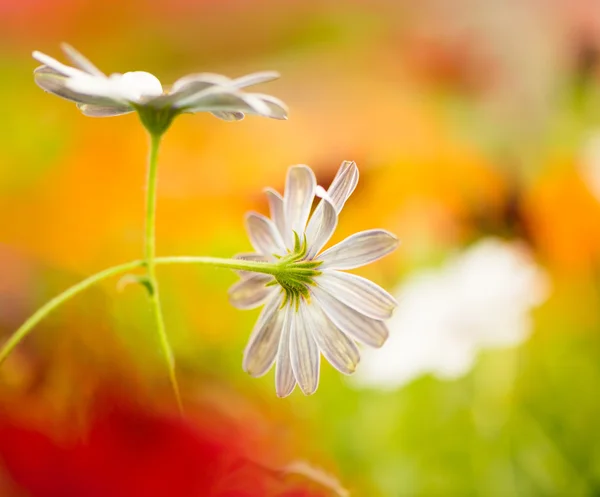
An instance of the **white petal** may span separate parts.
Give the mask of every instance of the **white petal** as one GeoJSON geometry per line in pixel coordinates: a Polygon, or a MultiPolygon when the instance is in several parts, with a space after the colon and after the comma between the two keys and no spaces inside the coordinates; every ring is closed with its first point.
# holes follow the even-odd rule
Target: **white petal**
{"type": "Polygon", "coordinates": [[[228,292],[230,303],[235,307],[239,309],[252,309],[262,304],[276,289],[272,286],[266,286],[269,282],[273,280],[273,276],[258,273],[246,278],[242,279],[230,287],[228,292]]]}
{"type": "Polygon", "coordinates": [[[294,316],[295,323],[292,329],[290,344],[290,353],[292,368],[297,382],[300,388],[305,395],[310,395],[314,393],[318,387],[320,363],[320,354],[312,332],[307,326],[307,322],[309,312],[307,303],[302,301],[299,306],[298,310],[292,309],[294,316]]]}
{"type": "Polygon", "coordinates": [[[344,333],[353,339],[370,346],[378,348],[382,346],[389,336],[389,332],[384,322],[366,317],[350,307],[344,304],[319,288],[313,288],[311,291],[324,312],[334,324],[338,328],[344,333]]]}
{"type": "Polygon", "coordinates": [[[399,305],[391,295],[378,285],[367,279],[354,274],[344,273],[337,271],[324,271],[318,277],[318,283],[321,288],[340,301],[368,317],[382,320],[390,318],[394,309],[399,305]]]}
{"type": "Polygon", "coordinates": [[[321,269],[330,269],[345,270],[360,267],[375,261],[385,256],[397,248],[399,241],[392,233],[384,230],[377,229],[375,230],[369,230],[357,233],[349,237],[325,251],[319,257],[323,262],[321,269]]]}
{"type": "Polygon", "coordinates": [[[250,93],[245,96],[255,98],[258,100],[268,108],[268,112],[262,111],[260,112],[248,111],[249,114],[254,114],[263,115],[275,119],[286,120],[288,116],[288,109],[285,103],[276,97],[270,95],[257,93],[250,93]]]}
{"type": "Polygon", "coordinates": [[[162,95],[163,91],[161,83],[157,77],[150,73],[142,71],[132,71],[119,76],[120,84],[130,92],[136,101],[144,97],[154,97],[162,95]]]}
{"type": "Polygon", "coordinates": [[[116,103],[112,106],[106,106],[90,104],[79,104],[77,105],[84,115],[92,117],[111,117],[125,114],[130,113],[135,111],[132,107],[121,104],[116,103]]]}
{"type": "Polygon", "coordinates": [[[319,205],[321,208],[321,215],[313,221],[314,214],[309,223],[307,230],[307,239],[309,248],[307,256],[308,259],[313,259],[320,251],[329,240],[334,232],[338,221],[338,217],[335,208],[326,192],[319,185],[316,190],[317,195],[322,199],[319,205]]]}
{"type": "Polygon", "coordinates": [[[84,56],[78,51],[70,45],[62,42],[61,47],[66,54],[73,63],[80,69],[89,74],[102,77],[105,77],[104,73],[101,71],[84,56]]]}
{"type": "Polygon", "coordinates": [[[260,214],[251,212],[247,214],[245,222],[247,231],[251,242],[254,248],[257,252],[266,256],[271,256],[274,254],[282,255],[285,251],[283,241],[277,229],[271,220],[260,214]]]}
{"type": "MultiPolygon", "coordinates": [[[[315,193],[316,185],[316,180],[313,172],[308,166],[300,165],[289,168],[286,181],[284,200],[284,206],[287,229],[295,231],[301,239],[303,235],[310,212],[315,193]]],[[[289,244],[287,248],[292,248],[289,244]]]]}
{"type": "Polygon", "coordinates": [[[282,293],[270,299],[263,309],[253,330],[248,343],[244,352],[243,369],[253,377],[260,377],[268,372],[275,360],[281,335],[285,313],[280,308],[282,301],[283,294],[282,293]]]}
{"type": "MultiPolygon", "coordinates": [[[[236,254],[233,258],[235,259],[251,261],[267,262],[272,259],[261,254],[255,253],[242,253],[236,254]]],[[[239,270],[235,270],[238,275],[242,278],[247,278],[258,273],[249,271],[239,270]]]]}
{"type": "Polygon", "coordinates": [[[151,97],[156,97],[162,95],[162,87],[158,79],[150,73],[139,71],[122,74],[112,74],[107,78],[102,78],[83,73],[76,77],[73,77],[66,81],[66,86],[74,91],[91,95],[101,96],[115,99],[124,102],[140,102],[151,97]]]}
{"type": "Polygon", "coordinates": [[[245,114],[241,112],[240,112],[215,111],[217,112],[211,112],[212,115],[222,120],[231,122],[243,120],[245,116],[245,114]]]}
{"type": "MultiPolygon", "coordinates": [[[[334,179],[327,192],[330,199],[338,215],[341,211],[346,201],[353,192],[358,182],[358,170],[354,162],[344,161],[340,167],[334,179]]],[[[307,240],[310,242],[315,239],[317,229],[321,225],[323,221],[325,205],[321,202],[317,206],[311,218],[306,231],[307,240]]]]}
{"type": "Polygon", "coordinates": [[[230,121],[243,119],[243,113],[260,115],[277,119],[287,119],[288,108],[282,101],[270,95],[258,93],[245,93],[237,90],[243,87],[271,80],[279,76],[278,73],[270,72],[256,73],[233,80],[221,75],[209,73],[193,74],[180,79],[173,86],[168,99],[170,104],[188,112],[196,112],[207,111],[212,112],[221,119],[230,121]]]}
{"type": "Polygon", "coordinates": [[[67,87],[68,77],[47,66],[40,66],[34,70],[34,80],[37,85],[44,90],[62,98],[78,103],[85,104],[91,104],[106,107],[112,107],[121,108],[123,104],[110,98],[86,94],[74,91],[67,87]]]}
{"type": "Polygon", "coordinates": [[[311,332],[319,348],[327,360],[340,372],[348,375],[354,373],[356,367],[360,360],[359,352],[354,342],[346,335],[337,328],[325,314],[316,300],[309,304],[303,317],[304,324],[311,332]]]}
{"type": "Polygon", "coordinates": [[[276,370],[275,374],[276,392],[277,396],[281,397],[285,397],[291,394],[296,384],[296,382],[291,364],[290,353],[290,336],[293,331],[294,319],[294,313],[289,304],[281,312],[285,312],[280,341],[276,359],[276,370]]]}
{"type": "Polygon", "coordinates": [[[135,100],[129,88],[125,88],[118,80],[117,75],[113,75],[109,78],[101,78],[84,73],[79,75],[65,80],[65,86],[69,89],[75,92],[101,98],[109,99],[122,105],[135,100]]]}
{"type": "Polygon", "coordinates": [[[328,193],[338,213],[341,211],[346,201],[354,191],[358,182],[359,176],[358,169],[354,161],[344,161],[341,165],[328,191],[328,193]]]}
{"type": "Polygon", "coordinates": [[[284,200],[278,192],[270,188],[264,190],[268,200],[271,220],[273,221],[285,243],[288,244],[292,242],[291,234],[292,235],[291,230],[287,230],[284,209],[284,200]]]}
{"type": "Polygon", "coordinates": [[[279,78],[280,74],[275,71],[265,71],[253,73],[231,80],[230,81],[232,85],[238,88],[242,88],[258,84],[275,80],[279,78]]]}
{"type": "Polygon", "coordinates": [[[271,111],[268,105],[258,98],[253,96],[231,88],[214,86],[201,91],[186,98],[176,100],[173,105],[187,112],[233,112],[250,113],[264,115],[269,115],[271,111]]]}
{"type": "Polygon", "coordinates": [[[223,75],[212,73],[195,73],[183,77],[179,79],[172,85],[171,94],[182,92],[196,93],[207,88],[215,86],[233,86],[233,80],[223,75]]]}
{"type": "Polygon", "coordinates": [[[53,69],[59,73],[69,77],[75,77],[85,73],[80,70],[66,65],[61,63],[55,59],[49,56],[38,51],[34,51],[32,54],[33,58],[34,58],[43,64],[53,69]]]}

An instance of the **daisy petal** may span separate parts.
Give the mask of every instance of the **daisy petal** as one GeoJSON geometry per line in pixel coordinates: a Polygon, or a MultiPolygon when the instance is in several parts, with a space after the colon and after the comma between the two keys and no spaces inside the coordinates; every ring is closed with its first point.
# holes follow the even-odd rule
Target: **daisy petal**
{"type": "Polygon", "coordinates": [[[314,302],[307,306],[307,308],[303,318],[305,326],[310,330],[319,348],[327,360],[339,371],[344,374],[349,375],[354,372],[360,360],[359,351],[354,342],[338,329],[325,314],[321,308],[318,302],[314,302]]]}
{"type": "Polygon", "coordinates": [[[276,358],[276,370],[275,374],[276,392],[277,396],[282,398],[291,394],[296,384],[296,382],[291,364],[290,353],[290,336],[293,331],[294,319],[294,312],[288,304],[284,310],[280,311],[285,313],[283,320],[283,324],[281,333],[281,337],[276,358]]]}
{"type": "Polygon", "coordinates": [[[312,260],[320,251],[330,239],[337,225],[338,217],[334,205],[326,192],[319,185],[316,190],[317,195],[322,199],[319,205],[321,208],[321,216],[314,221],[311,217],[307,231],[307,238],[309,249],[307,257],[312,260]]]}
{"type": "Polygon", "coordinates": [[[290,353],[292,369],[297,382],[300,388],[305,395],[310,395],[314,393],[318,387],[320,363],[320,356],[319,351],[311,330],[306,326],[309,312],[308,305],[304,301],[300,303],[298,311],[292,310],[295,322],[291,336],[290,343],[290,353]]]}
{"type": "Polygon", "coordinates": [[[210,73],[195,73],[183,77],[179,79],[172,85],[171,94],[173,94],[192,88],[194,89],[194,93],[213,86],[223,86],[232,85],[233,81],[229,78],[220,74],[210,73]]]}
{"type": "Polygon", "coordinates": [[[257,252],[266,256],[271,256],[274,254],[282,254],[285,250],[283,242],[277,229],[271,220],[260,214],[252,212],[246,215],[246,228],[252,245],[257,252]]]}
{"type": "MultiPolygon", "coordinates": [[[[353,192],[358,182],[358,169],[354,162],[344,161],[340,167],[334,179],[327,192],[330,200],[339,215],[346,201],[353,192]]],[[[307,239],[310,241],[315,239],[316,231],[323,221],[325,204],[321,201],[312,215],[306,231],[307,239]]]]}
{"type": "Polygon", "coordinates": [[[162,86],[158,78],[152,74],[144,71],[131,71],[117,77],[120,86],[131,93],[131,99],[136,101],[144,97],[156,97],[162,95],[163,91],[162,86]]]}
{"type": "MultiPolygon", "coordinates": [[[[270,95],[256,93],[246,94],[247,95],[257,99],[262,102],[262,104],[266,105],[269,110],[268,113],[260,112],[259,115],[265,115],[271,118],[276,119],[283,120],[287,120],[288,114],[288,110],[286,105],[279,99],[270,95]]],[[[257,112],[250,111],[247,113],[253,114],[257,114],[257,112]]]]}
{"type": "Polygon", "coordinates": [[[359,176],[358,169],[354,161],[344,161],[340,167],[328,191],[328,193],[338,213],[341,211],[346,201],[354,191],[358,182],[359,176]]]}
{"type": "Polygon", "coordinates": [[[134,112],[133,108],[120,104],[116,104],[113,106],[105,106],[90,104],[84,104],[78,103],[78,107],[84,115],[92,117],[110,117],[129,113],[134,112]]]}
{"type": "Polygon", "coordinates": [[[397,307],[397,302],[390,294],[374,283],[365,278],[352,274],[335,271],[324,271],[319,277],[318,283],[321,288],[338,300],[351,307],[360,313],[373,319],[384,320],[390,318],[394,309],[397,307]]]}
{"type": "Polygon", "coordinates": [[[105,74],[101,71],[84,56],[78,51],[70,45],[66,43],[62,43],[61,47],[65,53],[69,58],[78,68],[87,73],[96,76],[105,77],[105,74]]]}
{"type": "Polygon", "coordinates": [[[341,302],[332,296],[318,288],[312,288],[313,294],[325,313],[337,328],[345,334],[355,340],[369,346],[377,348],[381,347],[388,337],[389,332],[384,322],[367,317],[341,302]]]}
{"type": "Polygon", "coordinates": [[[182,100],[178,100],[173,104],[177,107],[187,112],[199,112],[203,111],[214,112],[232,112],[249,113],[269,116],[271,111],[268,105],[258,98],[248,94],[225,87],[214,87],[202,91],[196,94],[182,100]]]}
{"type": "Polygon", "coordinates": [[[278,72],[274,71],[264,71],[250,74],[231,80],[231,84],[237,88],[242,88],[266,82],[269,82],[277,79],[281,76],[278,72]]]}
{"type": "Polygon", "coordinates": [[[268,301],[261,313],[251,335],[247,346],[244,352],[243,369],[249,374],[254,377],[260,377],[268,372],[275,360],[281,335],[285,313],[280,310],[283,294],[280,294],[268,301]]]}
{"type": "Polygon", "coordinates": [[[326,269],[346,270],[355,268],[366,265],[379,259],[390,253],[398,246],[399,242],[397,238],[391,233],[387,231],[377,229],[375,230],[369,230],[357,233],[349,237],[325,251],[318,258],[323,261],[321,268],[326,269]]]}
{"type": "Polygon", "coordinates": [[[70,77],[76,77],[84,73],[80,69],[73,68],[61,63],[55,59],[49,56],[38,51],[34,51],[32,54],[33,58],[52,69],[58,73],[70,77]]]}
{"type": "Polygon", "coordinates": [[[118,107],[122,105],[110,98],[96,96],[78,92],[67,87],[68,77],[47,66],[40,66],[34,70],[34,81],[39,87],[48,92],[60,97],[77,103],[98,105],[102,106],[111,107],[115,106],[118,107]]]}
{"type": "Polygon", "coordinates": [[[287,229],[294,231],[301,237],[304,231],[310,212],[315,194],[316,184],[315,176],[312,170],[308,166],[300,165],[289,168],[286,181],[284,200],[284,207],[287,229]]]}
{"type": "Polygon", "coordinates": [[[241,112],[234,112],[218,111],[216,112],[212,112],[211,114],[216,117],[222,120],[231,122],[243,120],[245,116],[245,114],[241,112]]]}
{"type": "Polygon", "coordinates": [[[230,303],[235,307],[239,309],[253,309],[264,303],[265,299],[274,292],[274,287],[270,286],[266,286],[269,282],[273,280],[273,276],[261,274],[255,274],[247,278],[241,280],[231,286],[228,292],[230,303]]]}
{"type": "Polygon", "coordinates": [[[284,200],[278,192],[270,188],[264,190],[268,200],[271,220],[274,222],[282,238],[286,244],[293,243],[291,238],[292,232],[287,230],[284,209],[284,200]],[[288,239],[286,239],[286,234],[288,239]]]}
{"type": "Polygon", "coordinates": [[[124,85],[119,81],[120,75],[112,75],[108,78],[100,78],[81,72],[80,75],[66,79],[65,84],[67,88],[74,92],[82,94],[86,94],[95,98],[108,99],[120,105],[126,104],[130,101],[135,99],[130,89],[124,85]]]}

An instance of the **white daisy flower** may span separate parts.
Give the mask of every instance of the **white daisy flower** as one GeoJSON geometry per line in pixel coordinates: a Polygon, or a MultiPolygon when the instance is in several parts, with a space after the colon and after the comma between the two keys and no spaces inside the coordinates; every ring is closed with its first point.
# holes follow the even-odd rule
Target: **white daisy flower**
{"type": "Polygon", "coordinates": [[[314,173],[308,166],[294,166],[288,170],[284,198],[274,190],[266,189],[272,219],[256,213],[248,213],[245,224],[256,253],[242,254],[238,258],[269,262],[280,261],[281,273],[275,276],[245,272],[240,273],[241,278],[229,291],[231,303],[239,309],[250,309],[265,304],[244,353],[243,369],[255,377],[263,376],[276,363],[276,392],[279,397],[289,396],[297,383],[305,395],[313,394],[318,387],[321,353],[336,369],[345,374],[353,374],[360,358],[356,342],[379,348],[389,336],[385,322],[397,305],[395,299],[379,286],[364,278],[341,271],[363,266],[388,254],[398,246],[398,238],[384,230],[360,231],[321,253],[335,230],[339,213],[358,183],[358,170],[354,162],[344,162],[327,192],[316,184],[314,173]],[[310,211],[316,194],[322,199],[310,217],[310,211]]]}
{"type": "Polygon", "coordinates": [[[518,241],[506,241],[495,238],[485,238],[453,257],[440,268],[422,271],[407,279],[395,293],[403,305],[390,321],[391,337],[385,349],[379,354],[365,354],[361,371],[353,378],[357,385],[382,389],[398,388],[425,374],[431,374],[441,379],[455,379],[467,374],[474,365],[480,351],[494,348],[519,346],[531,335],[533,328],[531,313],[534,308],[542,304],[549,296],[551,283],[547,272],[535,263],[527,246],[518,241]]]}
{"type": "Polygon", "coordinates": [[[247,113],[279,119],[287,119],[287,108],[283,102],[273,96],[257,93],[244,93],[241,88],[277,79],[280,74],[270,71],[251,74],[235,79],[212,73],[202,73],[185,76],[174,83],[169,91],[165,91],[159,80],[148,72],[139,71],[106,75],[98,69],[86,58],[72,47],[62,43],[62,48],[75,67],[68,66],[38,51],[33,51],[33,57],[43,64],[34,71],[35,82],[46,91],[76,103],[85,115],[96,117],[114,116],[138,111],[147,127],[158,126],[158,131],[164,131],[174,117],[180,113],[209,112],[221,119],[230,121],[241,120],[247,113]]]}

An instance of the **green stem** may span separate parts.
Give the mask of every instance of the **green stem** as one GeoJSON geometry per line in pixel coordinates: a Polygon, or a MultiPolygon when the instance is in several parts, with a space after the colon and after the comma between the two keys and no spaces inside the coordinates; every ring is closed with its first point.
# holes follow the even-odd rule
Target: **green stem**
{"type": "Polygon", "coordinates": [[[144,248],[144,257],[147,270],[147,286],[149,293],[150,305],[162,351],[165,361],[171,385],[179,411],[183,414],[183,409],[178,382],[176,376],[174,355],[166,331],[160,298],[158,281],[156,275],[155,263],[156,247],[156,201],[158,161],[158,153],[162,134],[150,133],[150,148],[147,175],[146,210],[144,248]]]}
{"type": "Polygon", "coordinates": [[[0,350],[0,365],[12,351],[29,332],[36,325],[52,311],[79,293],[91,286],[101,281],[110,277],[133,269],[142,265],[144,261],[134,261],[127,263],[112,267],[95,274],[69,288],[49,301],[40,308],[23,323],[12,335],[0,350]]]}
{"type": "MultiPolygon", "coordinates": [[[[25,321],[12,335],[0,349],[0,365],[14,349],[28,334],[36,325],[55,309],[78,294],[97,283],[109,278],[146,265],[146,260],[136,260],[106,269],[91,276],[72,286],[46,303],[25,321]]],[[[276,263],[268,263],[235,259],[195,256],[172,256],[154,258],[154,263],[163,265],[182,264],[196,264],[236,270],[242,270],[266,274],[277,275],[281,274],[281,267],[276,263]]]]}

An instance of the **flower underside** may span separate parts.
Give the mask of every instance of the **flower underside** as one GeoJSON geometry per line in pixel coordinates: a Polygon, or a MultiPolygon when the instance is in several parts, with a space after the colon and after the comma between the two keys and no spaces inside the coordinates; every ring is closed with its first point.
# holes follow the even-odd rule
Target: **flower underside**
{"type": "Polygon", "coordinates": [[[322,264],[322,261],[306,260],[308,249],[307,239],[304,235],[302,243],[298,235],[294,230],[294,249],[284,256],[273,255],[280,260],[278,264],[281,268],[281,272],[275,275],[275,279],[266,285],[273,286],[279,284],[284,292],[284,298],[281,308],[285,307],[288,303],[293,304],[298,311],[301,298],[309,303],[310,297],[309,286],[315,285],[314,278],[322,273],[316,269],[322,264]]]}

